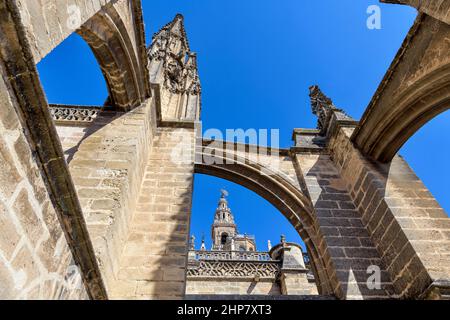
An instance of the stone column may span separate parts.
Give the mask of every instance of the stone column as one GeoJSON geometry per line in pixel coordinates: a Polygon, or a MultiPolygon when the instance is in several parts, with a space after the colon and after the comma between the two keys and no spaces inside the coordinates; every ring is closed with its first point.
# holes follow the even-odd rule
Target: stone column
{"type": "Polygon", "coordinates": [[[150,153],[136,208],[132,219],[128,236],[122,256],[120,268],[116,282],[111,294],[111,298],[118,299],[179,299],[184,298],[189,247],[189,228],[192,198],[194,169],[193,156],[195,142],[194,137],[194,129],[167,128],[159,128],[150,153]]]}

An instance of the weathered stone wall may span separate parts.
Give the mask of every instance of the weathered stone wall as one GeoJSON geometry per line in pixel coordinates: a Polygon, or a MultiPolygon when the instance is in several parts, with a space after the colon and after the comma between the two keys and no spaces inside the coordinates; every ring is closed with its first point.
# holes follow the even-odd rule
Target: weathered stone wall
{"type": "Polygon", "coordinates": [[[348,190],[355,205],[358,209],[363,227],[367,230],[381,257],[393,282],[396,294],[401,297],[416,297],[420,294],[434,281],[439,279],[446,280],[450,279],[450,219],[431,194],[402,158],[397,155],[390,164],[382,164],[369,161],[354,147],[349,138],[352,134],[353,128],[344,128],[339,130],[330,143],[330,149],[334,163],[348,190]]]}
{"type": "Polygon", "coordinates": [[[314,207],[319,230],[322,239],[320,249],[326,262],[327,271],[331,274],[332,285],[335,293],[341,298],[351,299],[368,298],[387,298],[392,291],[392,285],[381,259],[367,231],[348,191],[346,185],[332,159],[326,152],[314,153],[300,153],[296,155],[298,163],[304,176],[307,189],[314,207]],[[379,266],[382,271],[382,278],[381,289],[371,290],[366,286],[368,277],[367,270],[371,265],[379,266]]]}
{"type": "Polygon", "coordinates": [[[140,190],[156,124],[153,100],[150,99],[143,105],[127,113],[106,111],[101,113],[89,127],[83,130],[85,135],[80,139],[80,128],[69,130],[59,130],[60,133],[69,135],[62,138],[67,148],[79,139],[76,146],[65,150],[75,154],[69,166],[90,234],[104,278],[107,287],[111,284],[119,268],[119,261],[128,232],[129,224],[137,202],[140,190]]]}
{"type": "Polygon", "coordinates": [[[13,105],[14,98],[10,93],[3,76],[5,73],[1,64],[0,67],[0,131],[0,299],[86,299],[87,295],[78,270],[74,263],[61,226],[43,180],[34,155],[31,150],[13,105]]]}
{"type": "Polygon", "coordinates": [[[32,0],[16,0],[21,11],[21,18],[26,28],[27,36],[30,42],[36,64],[54,48],[75,31],[73,26],[77,27],[76,18],[76,11],[72,8],[78,8],[80,13],[81,23],[82,24],[95,14],[107,3],[116,1],[106,0],[81,0],[71,1],[49,0],[44,2],[32,0]]]}
{"type": "Polygon", "coordinates": [[[227,279],[221,280],[204,280],[188,279],[186,289],[186,294],[189,295],[281,295],[281,290],[278,283],[270,281],[261,281],[257,282],[250,280],[227,279]]]}
{"type": "Polygon", "coordinates": [[[145,175],[139,195],[139,199],[132,220],[129,233],[122,256],[117,280],[112,287],[111,298],[116,299],[179,299],[184,296],[187,261],[190,215],[192,200],[194,167],[193,163],[194,143],[194,129],[159,128],[145,170],[145,175]]]}
{"type": "Polygon", "coordinates": [[[315,283],[308,281],[305,273],[292,272],[284,271],[281,276],[280,281],[280,293],[284,295],[317,295],[318,293],[317,287],[315,283]]]}
{"type": "Polygon", "coordinates": [[[57,124],[56,127],[58,135],[60,139],[61,145],[63,149],[66,160],[69,164],[72,159],[75,153],[78,149],[78,147],[81,142],[86,135],[89,128],[85,126],[67,125],[63,125],[57,124]]]}

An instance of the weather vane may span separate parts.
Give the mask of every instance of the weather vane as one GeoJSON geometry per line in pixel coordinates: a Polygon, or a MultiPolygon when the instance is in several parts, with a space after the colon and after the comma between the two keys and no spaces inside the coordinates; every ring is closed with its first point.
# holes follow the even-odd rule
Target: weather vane
{"type": "Polygon", "coordinates": [[[224,189],[221,189],[221,190],[222,197],[226,197],[230,194],[224,189]]]}

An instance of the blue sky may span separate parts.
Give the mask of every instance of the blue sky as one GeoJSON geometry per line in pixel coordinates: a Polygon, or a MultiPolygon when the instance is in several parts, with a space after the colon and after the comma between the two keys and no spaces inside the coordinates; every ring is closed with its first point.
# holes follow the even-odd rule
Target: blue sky
{"type": "MultiPolygon", "coordinates": [[[[368,5],[378,4],[377,0],[307,0],[244,0],[143,0],[147,41],[149,45],[153,33],[179,13],[183,13],[192,51],[198,52],[200,75],[203,89],[202,100],[202,117],[204,129],[217,128],[223,131],[228,128],[280,129],[280,143],[282,147],[290,147],[292,129],[298,127],[313,128],[317,120],[310,112],[308,86],[318,83],[325,93],[356,119],[360,118],[401,44],[416,16],[415,10],[405,6],[381,5],[382,30],[369,30],[366,26],[368,5]]],[[[215,178],[197,175],[195,183],[192,232],[199,238],[203,232],[209,241],[210,226],[221,188],[226,187],[230,193],[230,204],[242,231],[256,234],[259,248],[264,249],[268,238],[277,243],[280,233],[286,233],[288,240],[299,240],[298,236],[277,210],[258,196],[234,184],[215,178]]],[[[106,98],[105,83],[94,58],[86,44],[76,36],[72,36],[38,65],[43,84],[50,102],[78,104],[102,104],[106,98]]],[[[447,112],[426,125],[400,151],[449,213],[450,205],[445,189],[450,173],[445,166],[450,160],[450,142],[440,135],[450,123],[450,114],[447,112]]]]}

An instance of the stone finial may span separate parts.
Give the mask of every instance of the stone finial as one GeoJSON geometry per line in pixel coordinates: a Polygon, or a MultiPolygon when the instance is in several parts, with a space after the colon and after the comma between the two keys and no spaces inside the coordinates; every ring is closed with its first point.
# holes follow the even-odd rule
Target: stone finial
{"type": "Polygon", "coordinates": [[[267,243],[268,247],[268,251],[270,251],[272,249],[272,245],[270,240],[268,240],[267,243]]]}
{"type": "Polygon", "coordinates": [[[285,235],[282,234],[280,238],[281,238],[280,241],[280,243],[284,246],[286,243],[286,239],[285,235]]]}
{"type": "Polygon", "coordinates": [[[190,250],[195,250],[195,237],[193,234],[190,239],[190,250]]]}
{"type": "Polygon", "coordinates": [[[153,36],[152,44],[147,50],[149,61],[148,67],[150,82],[159,90],[163,90],[158,94],[162,97],[159,102],[158,117],[163,121],[195,121],[200,119],[201,105],[201,95],[202,89],[198,70],[197,57],[196,53],[191,51],[189,45],[184,25],[184,18],[178,14],[171,22],[167,24],[153,36]]]}
{"type": "Polygon", "coordinates": [[[205,239],[204,235],[203,234],[202,239],[200,250],[204,251],[206,250],[205,239]]]}
{"type": "MultiPolygon", "coordinates": [[[[158,44],[158,40],[163,40],[163,42],[168,40],[172,40],[171,43],[163,43],[167,45],[172,45],[172,48],[176,48],[178,44],[181,44],[185,51],[190,51],[188,40],[184,26],[184,18],[182,14],[177,14],[172,21],[163,26],[160,30],[153,35],[152,39],[153,41],[151,47],[164,44],[160,42],[158,44]],[[177,38],[175,39],[169,39],[171,38],[177,38]]],[[[163,46],[163,48],[169,48],[171,47],[163,46]]]]}
{"type": "Polygon", "coordinates": [[[346,114],[343,110],[336,107],[331,99],[324,94],[321,90],[318,85],[314,85],[309,88],[310,92],[309,97],[310,95],[311,103],[312,113],[318,117],[318,123],[317,127],[320,131],[320,135],[322,136],[326,135],[331,120],[331,116],[334,114],[338,120],[349,120],[354,121],[351,117],[346,114]]]}
{"type": "Polygon", "coordinates": [[[324,94],[321,90],[318,85],[314,85],[309,88],[310,92],[311,105],[312,111],[318,118],[318,126],[317,124],[318,129],[322,131],[326,130],[328,118],[330,113],[333,109],[338,109],[334,105],[331,99],[324,94]]]}
{"type": "Polygon", "coordinates": [[[172,93],[181,94],[185,93],[196,96],[199,96],[201,92],[201,86],[198,73],[197,58],[196,53],[190,51],[190,49],[184,25],[184,19],[181,14],[177,14],[175,18],[156,33],[153,37],[152,43],[148,50],[148,55],[150,62],[150,79],[152,83],[160,83],[172,93]]]}

